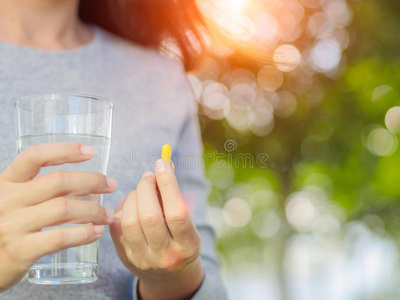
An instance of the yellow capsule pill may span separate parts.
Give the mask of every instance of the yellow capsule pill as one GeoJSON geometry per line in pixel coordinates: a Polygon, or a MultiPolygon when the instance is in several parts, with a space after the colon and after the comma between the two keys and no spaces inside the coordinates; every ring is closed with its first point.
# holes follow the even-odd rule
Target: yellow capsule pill
{"type": "Polygon", "coordinates": [[[162,154],[161,156],[163,160],[168,162],[169,164],[171,161],[171,157],[172,149],[170,145],[169,144],[165,144],[164,146],[163,144],[162,150],[162,154]]]}

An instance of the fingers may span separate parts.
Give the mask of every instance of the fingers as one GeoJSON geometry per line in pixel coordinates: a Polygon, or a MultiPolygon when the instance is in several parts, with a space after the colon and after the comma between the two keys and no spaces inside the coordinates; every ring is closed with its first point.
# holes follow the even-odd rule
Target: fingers
{"type": "Polygon", "coordinates": [[[140,224],[150,247],[154,249],[161,249],[167,246],[170,240],[171,236],[165,222],[163,213],[158,199],[156,185],[156,178],[152,172],[147,172],[143,174],[137,188],[137,201],[140,224]]]}
{"type": "Polygon", "coordinates": [[[114,217],[109,227],[112,238],[115,244],[118,244],[123,233],[122,232],[121,226],[122,210],[126,200],[126,197],[124,200],[120,201],[114,211],[114,217]]]}
{"type": "MultiPolygon", "coordinates": [[[[121,222],[122,212],[126,199],[126,197],[124,200],[120,201],[115,209],[115,213],[113,221],[110,225],[109,227],[111,236],[116,250],[119,257],[123,263],[129,262],[130,261],[128,257],[127,256],[127,252],[125,249],[125,242],[126,240],[124,239],[122,230],[121,226],[121,222]]],[[[126,246],[130,247],[129,245],[126,246]]]]}
{"type": "Polygon", "coordinates": [[[137,201],[137,191],[132,191],[128,196],[125,201],[124,206],[122,211],[121,222],[121,228],[123,235],[131,248],[138,251],[142,251],[148,247],[148,243],[146,239],[140,223],[138,212],[137,201]]]}
{"type": "Polygon", "coordinates": [[[164,211],[165,219],[169,229],[173,237],[178,243],[190,241],[190,237],[197,235],[197,232],[191,218],[189,210],[181,195],[177,180],[174,174],[173,167],[168,163],[162,160],[158,160],[156,163],[156,178],[158,187],[161,195],[164,211]]]}
{"type": "Polygon", "coordinates": [[[91,194],[101,194],[110,193],[114,191],[118,183],[113,179],[99,173],[85,172],[81,172],[63,171],[59,170],[35,178],[29,182],[23,183],[22,187],[23,193],[26,191],[23,198],[27,205],[33,205],[54,198],[67,195],[76,196],[83,196],[91,194]]]}
{"type": "Polygon", "coordinates": [[[81,200],[60,197],[29,207],[23,208],[19,216],[20,222],[15,226],[18,226],[20,231],[28,231],[32,232],[37,231],[45,227],[56,226],[64,223],[81,224],[93,223],[94,224],[108,224],[112,222],[113,216],[113,212],[107,210],[103,207],[95,203],[81,200]]]}
{"type": "Polygon", "coordinates": [[[29,259],[36,260],[45,255],[69,248],[89,244],[99,239],[104,231],[104,225],[82,225],[84,226],[64,227],[43,231],[26,235],[22,240],[22,244],[30,246],[25,247],[30,250],[29,259]]]}
{"type": "Polygon", "coordinates": [[[67,163],[76,163],[88,160],[94,155],[94,149],[89,146],[77,143],[47,143],[43,144],[39,144],[31,147],[17,155],[8,167],[1,173],[0,177],[5,180],[13,182],[23,182],[28,181],[35,177],[40,171],[41,167],[56,165],[67,163]]]}

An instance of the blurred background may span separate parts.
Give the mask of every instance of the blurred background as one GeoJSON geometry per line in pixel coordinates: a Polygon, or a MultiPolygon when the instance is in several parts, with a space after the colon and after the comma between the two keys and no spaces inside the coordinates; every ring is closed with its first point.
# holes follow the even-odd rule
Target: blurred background
{"type": "Polygon", "coordinates": [[[231,299],[283,299],[298,300],[321,299],[400,299],[399,247],[400,235],[400,157],[398,148],[400,128],[400,98],[398,86],[400,79],[400,1],[390,0],[198,0],[198,4],[209,30],[209,55],[205,60],[200,73],[189,74],[189,78],[198,101],[205,151],[206,171],[212,187],[209,199],[209,214],[218,236],[218,247],[231,299]]]}

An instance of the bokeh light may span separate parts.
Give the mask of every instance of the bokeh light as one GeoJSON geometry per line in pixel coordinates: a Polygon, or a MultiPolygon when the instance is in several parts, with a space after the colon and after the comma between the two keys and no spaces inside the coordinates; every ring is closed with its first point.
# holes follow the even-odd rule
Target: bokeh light
{"type": "MultiPolygon", "coordinates": [[[[272,130],[274,125],[274,117],[273,113],[274,113],[271,103],[267,101],[261,96],[253,105],[252,109],[248,110],[248,116],[250,127],[253,133],[259,136],[265,136],[269,134],[272,130]]],[[[259,90],[258,93],[263,95],[263,92],[259,90]]]]}
{"type": "Polygon", "coordinates": [[[341,74],[347,62],[342,52],[350,45],[350,36],[346,28],[352,20],[352,10],[345,0],[324,1],[320,0],[271,0],[267,1],[255,0],[199,0],[198,5],[212,34],[212,44],[211,51],[215,51],[215,58],[210,58],[204,63],[205,71],[196,77],[192,75],[190,79],[196,97],[202,105],[200,113],[213,120],[226,119],[229,125],[242,133],[250,131],[257,136],[266,136],[272,133],[275,125],[275,117],[288,118],[295,114],[298,107],[297,95],[303,94],[310,105],[317,105],[323,97],[316,75],[323,74],[330,78],[337,78],[341,74]],[[239,66],[228,67],[229,62],[216,59],[221,55],[232,57],[242,62],[249,61],[259,62],[256,68],[248,69],[239,66]],[[220,50],[225,47],[228,52],[220,50]]]}
{"type": "Polygon", "coordinates": [[[274,114],[282,118],[286,118],[291,116],[295,111],[297,106],[297,101],[295,96],[291,93],[287,91],[282,91],[280,92],[279,92],[273,96],[272,101],[274,108],[274,114]]]}
{"type": "Polygon", "coordinates": [[[227,88],[227,87],[220,83],[214,82],[215,83],[208,84],[204,89],[201,103],[205,106],[211,109],[217,110],[218,109],[222,109],[229,101],[229,92],[227,88]]]}
{"type": "Polygon", "coordinates": [[[221,163],[217,162],[216,164],[212,164],[207,170],[207,176],[213,182],[214,186],[220,189],[228,188],[232,185],[234,177],[234,171],[229,165],[225,163],[221,163]]]}
{"type": "Polygon", "coordinates": [[[301,2],[304,6],[308,8],[313,9],[320,7],[321,3],[322,0],[301,0],[301,2]]]}
{"type": "Polygon", "coordinates": [[[352,18],[352,11],[350,7],[347,3],[346,1],[341,0],[338,0],[334,1],[325,1],[323,5],[324,9],[325,12],[332,22],[337,26],[345,27],[346,26],[351,22],[352,18]]]}
{"type": "Polygon", "coordinates": [[[296,230],[303,231],[310,229],[316,215],[316,210],[312,200],[307,194],[299,192],[292,195],[288,198],[288,202],[285,209],[287,218],[289,222],[296,230]]]}
{"type": "Polygon", "coordinates": [[[333,70],[338,67],[341,59],[341,48],[336,40],[330,40],[322,40],[316,43],[311,51],[310,59],[312,67],[317,71],[322,72],[328,72],[333,70]]]}
{"type": "Polygon", "coordinates": [[[258,71],[257,81],[261,88],[267,91],[275,91],[280,88],[283,82],[283,75],[280,70],[272,66],[265,66],[258,71]]]}
{"type": "Polygon", "coordinates": [[[251,227],[253,231],[258,237],[263,238],[270,238],[274,236],[278,233],[281,226],[281,220],[278,214],[271,210],[265,210],[256,214],[252,219],[251,223],[251,227]]]}
{"type": "Polygon", "coordinates": [[[390,109],[389,110],[386,115],[385,118],[385,123],[387,128],[393,133],[400,133],[400,107],[397,106],[390,109]]]}
{"type": "Polygon", "coordinates": [[[284,72],[289,72],[294,70],[300,65],[301,61],[301,55],[297,48],[291,45],[280,45],[275,51],[273,56],[273,60],[276,65],[277,65],[278,69],[284,72]]]}
{"type": "Polygon", "coordinates": [[[380,100],[386,95],[392,91],[393,91],[393,88],[391,86],[385,85],[381,85],[377,87],[372,91],[371,98],[372,102],[376,102],[380,100]]]}
{"type": "Polygon", "coordinates": [[[244,226],[250,222],[252,215],[251,209],[249,205],[245,200],[238,198],[231,198],[225,205],[223,211],[223,218],[226,223],[230,226],[234,228],[239,228],[244,226]]]}
{"type": "Polygon", "coordinates": [[[214,206],[209,206],[208,209],[208,216],[211,224],[216,232],[218,238],[222,238],[227,236],[232,233],[232,228],[224,222],[223,215],[223,211],[220,207],[214,206]]]}
{"type": "Polygon", "coordinates": [[[238,109],[232,106],[226,106],[224,110],[225,115],[226,119],[230,125],[234,128],[238,130],[244,130],[248,128],[249,124],[248,115],[246,111],[238,109]]]}
{"type": "Polygon", "coordinates": [[[279,23],[277,19],[272,15],[268,14],[268,13],[263,11],[257,14],[254,19],[255,29],[256,41],[264,45],[274,46],[278,42],[279,38],[279,23]]]}
{"type": "Polygon", "coordinates": [[[367,140],[367,146],[370,152],[378,156],[389,156],[393,154],[397,150],[398,146],[398,141],[397,137],[387,130],[383,128],[374,128],[370,133],[367,140]]]}
{"type": "Polygon", "coordinates": [[[238,83],[240,84],[236,84],[231,88],[230,92],[231,98],[231,105],[237,109],[241,110],[245,110],[249,108],[254,104],[256,95],[255,92],[254,88],[249,84],[243,83],[238,83]]]}

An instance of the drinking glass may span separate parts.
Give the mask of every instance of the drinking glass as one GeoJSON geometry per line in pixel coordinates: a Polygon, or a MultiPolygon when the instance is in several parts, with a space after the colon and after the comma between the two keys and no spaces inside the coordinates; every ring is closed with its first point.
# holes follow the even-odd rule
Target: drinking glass
{"type": "MultiPolygon", "coordinates": [[[[113,103],[109,100],[93,96],[83,95],[51,94],[25,97],[16,101],[15,106],[17,141],[16,139],[17,152],[19,153],[34,145],[52,142],[75,142],[92,146],[96,152],[90,160],[79,163],[70,163],[42,168],[38,176],[57,170],[95,172],[106,174],[109,157],[111,137],[113,103]]],[[[91,244],[80,246],[64,250],[42,257],[29,270],[27,276],[29,281],[36,284],[63,284],[86,283],[94,282],[98,275],[98,241],[91,244]]],[[[93,194],[86,196],[77,197],[71,196],[66,197],[102,204],[102,195],[93,194]]],[[[67,223],[62,225],[41,229],[46,230],[58,227],[70,227],[79,225],[67,223]]]]}

